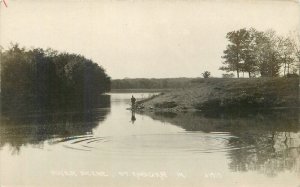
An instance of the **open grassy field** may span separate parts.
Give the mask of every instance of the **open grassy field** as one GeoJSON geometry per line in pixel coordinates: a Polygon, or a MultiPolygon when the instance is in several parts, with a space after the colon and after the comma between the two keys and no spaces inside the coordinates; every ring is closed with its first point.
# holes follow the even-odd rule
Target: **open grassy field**
{"type": "Polygon", "coordinates": [[[144,102],[142,101],[138,102],[140,108],[149,109],[153,109],[171,111],[198,110],[218,110],[220,109],[225,110],[238,109],[261,108],[288,107],[299,107],[299,78],[258,78],[246,79],[242,78],[238,79],[214,78],[209,78],[207,79],[194,79],[191,87],[175,89],[169,92],[164,93],[154,98],[144,102]]]}

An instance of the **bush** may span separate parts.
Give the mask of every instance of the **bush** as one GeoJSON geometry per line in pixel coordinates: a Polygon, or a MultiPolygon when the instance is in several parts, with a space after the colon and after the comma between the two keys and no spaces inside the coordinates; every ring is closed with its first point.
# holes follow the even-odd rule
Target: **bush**
{"type": "Polygon", "coordinates": [[[295,78],[299,78],[299,75],[296,73],[289,73],[291,74],[287,74],[286,77],[290,78],[294,77],[295,78]]]}
{"type": "Polygon", "coordinates": [[[211,75],[212,74],[208,71],[206,71],[202,73],[203,78],[209,78],[211,75]]]}
{"type": "Polygon", "coordinates": [[[156,108],[173,108],[179,105],[175,104],[177,103],[173,101],[169,102],[157,103],[154,105],[156,108]]]}
{"type": "Polygon", "coordinates": [[[237,110],[255,108],[261,108],[270,107],[281,106],[283,103],[280,102],[276,95],[259,95],[261,94],[255,95],[246,94],[242,94],[240,95],[232,98],[228,98],[220,99],[219,98],[208,100],[202,103],[197,104],[195,107],[196,109],[205,110],[237,110]]]}
{"type": "Polygon", "coordinates": [[[234,74],[232,73],[228,74],[222,74],[222,77],[225,78],[234,78],[234,74]]]}

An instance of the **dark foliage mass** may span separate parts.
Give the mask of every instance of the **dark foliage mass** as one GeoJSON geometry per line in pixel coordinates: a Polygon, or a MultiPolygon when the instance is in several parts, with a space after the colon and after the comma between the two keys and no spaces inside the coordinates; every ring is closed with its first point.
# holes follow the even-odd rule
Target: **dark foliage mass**
{"type": "Polygon", "coordinates": [[[92,61],[80,55],[65,53],[59,53],[51,49],[44,50],[40,48],[29,49],[21,48],[17,45],[13,45],[12,47],[1,52],[1,105],[3,113],[14,113],[18,112],[25,113],[31,111],[40,112],[56,110],[67,110],[76,108],[87,109],[92,105],[101,102],[95,97],[110,90],[110,77],[106,74],[104,69],[92,61]]]}

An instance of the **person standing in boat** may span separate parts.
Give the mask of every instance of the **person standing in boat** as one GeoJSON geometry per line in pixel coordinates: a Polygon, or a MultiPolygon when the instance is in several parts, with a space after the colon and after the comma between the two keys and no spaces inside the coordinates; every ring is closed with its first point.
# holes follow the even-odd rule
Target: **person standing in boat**
{"type": "Polygon", "coordinates": [[[135,109],[135,104],[136,100],[132,94],[131,100],[132,108],[132,110],[135,109]]]}

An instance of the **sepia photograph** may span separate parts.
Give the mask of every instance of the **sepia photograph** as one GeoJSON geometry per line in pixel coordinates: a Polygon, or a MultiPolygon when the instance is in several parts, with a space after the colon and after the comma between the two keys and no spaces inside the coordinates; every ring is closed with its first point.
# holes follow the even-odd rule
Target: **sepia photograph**
{"type": "Polygon", "coordinates": [[[0,187],[214,187],[300,187],[300,0],[0,0],[0,187]]]}

